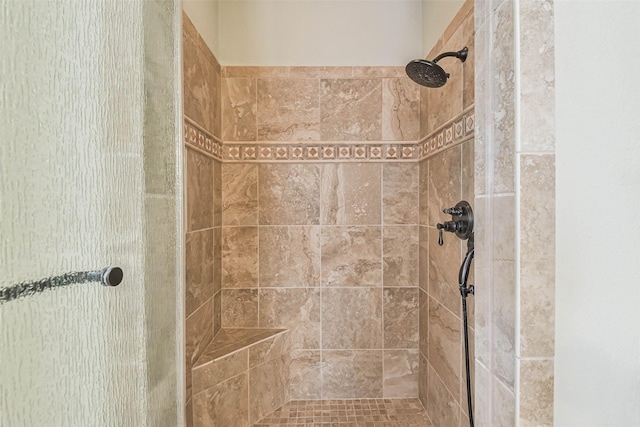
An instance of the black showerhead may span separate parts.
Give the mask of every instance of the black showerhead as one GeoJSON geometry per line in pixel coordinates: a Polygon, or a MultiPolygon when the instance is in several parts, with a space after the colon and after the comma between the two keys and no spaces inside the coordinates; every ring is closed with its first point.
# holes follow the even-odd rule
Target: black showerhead
{"type": "Polygon", "coordinates": [[[442,87],[446,82],[449,76],[437,63],[442,58],[450,56],[454,56],[463,62],[467,59],[468,50],[466,47],[457,52],[447,52],[439,55],[432,61],[420,59],[412,61],[405,68],[407,75],[415,82],[423,86],[434,88],[442,87]]]}

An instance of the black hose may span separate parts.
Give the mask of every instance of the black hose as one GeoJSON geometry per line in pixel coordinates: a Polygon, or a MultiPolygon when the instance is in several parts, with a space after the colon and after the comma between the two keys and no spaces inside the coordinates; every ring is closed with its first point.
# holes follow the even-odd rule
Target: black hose
{"type": "Polygon", "coordinates": [[[467,282],[471,263],[474,256],[473,237],[468,241],[468,251],[462,264],[459,273],[460,291],[462,299],[463,318],[464,328],[465,359],[466,375],[467,397],[468,411],[470,427],[474,427],[472,404],[470,369],[470,357],[468,331],[467,297],[467,296],[474,293],[474,285],[467,286],[467,282]]]}
{"type": "Polygon", "coordinates": [[[468,331],[468,320],[467,311],[466,296],[463,295],[462,300],[464,331],[465,357],[466,375],[467,397],[468,410],[470,425],[470,427],[474,427],[473,413],[472,406],[471,384],[470,371],[470,363],[468,331]]]}

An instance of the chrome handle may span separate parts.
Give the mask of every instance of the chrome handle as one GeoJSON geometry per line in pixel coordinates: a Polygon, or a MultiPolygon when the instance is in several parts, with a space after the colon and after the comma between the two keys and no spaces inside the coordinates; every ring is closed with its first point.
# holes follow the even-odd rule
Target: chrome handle
{"type": "Polygon", "coordinates": [[[101,282],[102,285],[107,286],[118,286],[121,282],[123,278],[124,274],[122,269],[118,267],[107,267],[106,269],[88,272],[87,277],[88,281],[92,282],[97,281],[101,282]]]}
{"type": "Polygon", "coordinates": [[[123,270],[118,267],[108,267],[100,270],[68,273],[61,275],[30,282],[24,282],[0,289],[0,304],[20,298],[36,294],[53,288],[66,286],[74,284],[98,282],[105,286],[113,287],[117,286],[122,282],[124,275],[123,270]]]}

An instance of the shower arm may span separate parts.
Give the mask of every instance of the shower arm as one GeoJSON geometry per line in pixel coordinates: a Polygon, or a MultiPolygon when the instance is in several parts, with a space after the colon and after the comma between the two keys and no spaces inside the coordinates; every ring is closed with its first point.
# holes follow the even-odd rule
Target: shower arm
{"type": "Polygon", "coordinates": [[[465,62],[467,57],[468,51],[468,50],[465,46],[465,48],[459,51],[455,52],[446,52],[439,55],[433,60],[433,63],[437,63],[440,60],[445,57],[455,57],[459,59],[463,62],[465,62]]]}

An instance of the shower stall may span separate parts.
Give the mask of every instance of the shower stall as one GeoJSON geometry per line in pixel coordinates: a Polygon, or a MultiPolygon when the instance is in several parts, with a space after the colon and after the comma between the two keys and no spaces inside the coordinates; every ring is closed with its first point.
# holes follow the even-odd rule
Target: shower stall
{"type": "MultiPolygon", "coordinates": [[[[287,402],[351,402],[355,399],[402,399],[425,408],[434,425],[458,425],[467,415],[463,331],[458,271],[467,247],[457,239],[448,239],[439,247],[437,224],[445,219],[441,209],[474,198],[474,71],[473,50],[464,51],[466,61],[446,64],[450,77],[442,88],[430,89],[412,83],[403,67],[247,67],[221,66],[186,13],[183,22],[186,201],[186,424],[196,426],[233,419],[240,425],[253,425],[287,402]],[[220,377],[216,366],[226,366],[227,375],[220,377]]],[[[473,4],[467,1],[438,43],[439,49],[450,52],[473,44],[473,4]]],[[[469,319],[473,361],[474,309],[470,298],[469,319]]]]}

